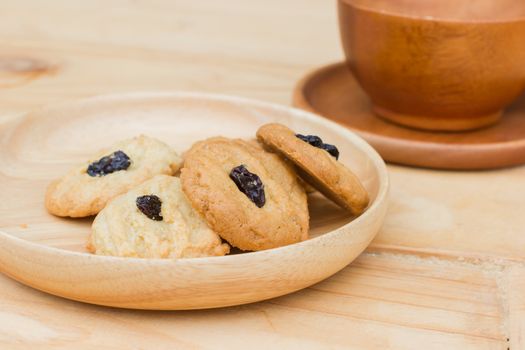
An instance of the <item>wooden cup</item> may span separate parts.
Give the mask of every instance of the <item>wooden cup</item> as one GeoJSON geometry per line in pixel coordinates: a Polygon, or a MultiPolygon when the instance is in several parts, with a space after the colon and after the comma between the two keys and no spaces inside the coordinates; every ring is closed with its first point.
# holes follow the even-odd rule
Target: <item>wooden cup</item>
{"type": "Polygon", "coordinates": [[[503,108],[511,103],[525,88],[525,0],[448,0],[432,1],[410,0],[338,0],[340,32],[347,62],[362,87],[370,97],[376,114],[396,123],[415,128],[433,130],[458,131],[478,128],[496,123],[502,115],[503,108]]]}

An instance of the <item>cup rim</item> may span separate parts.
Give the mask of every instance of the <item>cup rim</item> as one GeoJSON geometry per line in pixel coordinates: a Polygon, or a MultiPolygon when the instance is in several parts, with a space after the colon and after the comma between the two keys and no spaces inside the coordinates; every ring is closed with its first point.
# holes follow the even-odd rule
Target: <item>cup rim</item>
{"type": "Polygon", "coordinates": [[[338,0],[339,4],[343,4],[358,10],[376,14],[380,14],[386,16],[407,19],[429,22],[456,24],[505,24],[509,24],[521,22],[525,22],[525,15],[510,19],[475,19],[469,20],[427,16],[421,16],[406,14],[404,14],[397,12],[382,10],[361,4],[356,4],[354,0],[338,0]]]}

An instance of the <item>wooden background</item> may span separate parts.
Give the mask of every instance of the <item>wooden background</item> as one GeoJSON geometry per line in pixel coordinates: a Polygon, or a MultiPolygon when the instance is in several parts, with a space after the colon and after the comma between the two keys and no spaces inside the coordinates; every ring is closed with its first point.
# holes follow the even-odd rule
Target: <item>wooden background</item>
{"type": "MultiPolygon", "coordinates": [[[[126,349],[223,348],[257,348],[454,349],[525,349],[525,167],[479,172],[447,172],[389,166],[392,184],[391,207],[385,226],[371,247],[352,265],[328,280],[301,292],[262,303],[224,309],[192,312],[142,312],[104,308],[64,300],[30,289],[0,274],[0,349],[52,348],[61,349],[99,348],[126,349]]],[[[3,0],[0,15],[0,122],[41,105],[103,93],[152,90],[193,90],[226,93],[289,104],[294,83],[309,69],[343,59],[338,37],[335,2],[323,0],[237,0],[205,1],[177,0],[129,1],[3,0]]]]}

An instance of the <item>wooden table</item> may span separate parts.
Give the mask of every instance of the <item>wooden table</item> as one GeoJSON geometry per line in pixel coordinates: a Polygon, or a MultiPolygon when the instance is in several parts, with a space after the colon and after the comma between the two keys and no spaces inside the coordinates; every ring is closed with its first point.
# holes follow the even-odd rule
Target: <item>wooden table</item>
{"type": "MultiPolygon", "coordinates": [[[[525,167],[483,172],[445,172],[389,166],[392,183],[391,208],[383,229],[368,251],[353,264],[328,280],[298,293],[261,303],[224,309],[192,312],[146,312],[110,309],[63,300],[31,289],[0,275],[0,349],[55,348],[65,349],[92,348],[246,348],[467,349],[525,349],[525,167]]],[[[46,104],[102,93],[144,90],[193,90],[226,93],[289,104],[295,81],[311,68],[343,59],[338,37],[335,4],[326,0],[210,1],[173,0],[137,1],[56,1],[5,0],[0,15],[0,121],[5,121],[24,111],[46,104]]]]}

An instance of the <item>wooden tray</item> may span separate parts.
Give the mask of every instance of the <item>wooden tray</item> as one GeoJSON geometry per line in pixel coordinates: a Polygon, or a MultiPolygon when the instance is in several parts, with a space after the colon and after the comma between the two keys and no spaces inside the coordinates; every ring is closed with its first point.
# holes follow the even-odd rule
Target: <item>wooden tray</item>
{"type": "Polygon", "coordinates": [[[71,299],[97,304],[129,308],[170,310],[208,308],[248,303],[283,295],[311,285],[339,271],[361,253],[379,230],[385,216],[388,181],[385,165],[377,153],[359,137],[334,123],[300,110],[231,97],[179,93],[175,94],[136,94],[96,98],[39,110],[18,118],[0,129],[0,174],[2,215],[0,219],[0,268],[2,272],[21,282],[46,292],[71,299]],[[272,250],[219,257],[175,260],[122,258],[95,256],[85,252],[84,245],[93,218],[77,220],[54,217],[46,212],[43,202],[45,189],[50,180],[61,175],[74,164],[83,160],[96,150],[117,140],[143,133],[163,140],[181,152],[200,139],[217,135],[251,138],[260,124],[279,120],[301,133],[318,135],[339,146],[342,160],[355,171],[368,189],[372,199],[369,209],[355,220],[316,193],[310,201],[311,219],[311,240],[272,250]]]}
{"type": "Polygon", "coordinates": [[[369,99],[344,63],[336,63],[313,71],[303,78],[296,86],[293,102],[295,106],[314,112],[339,123],[358,133],[376,149],[386,161],[413,166],[447,169],[484,169],[506,167],[525,163],[525,94],[507,109],[501,121],[494,126],[473,131],[452,133],[420,131],[399,126],[375,116],[371,111],[369,99]]]}

